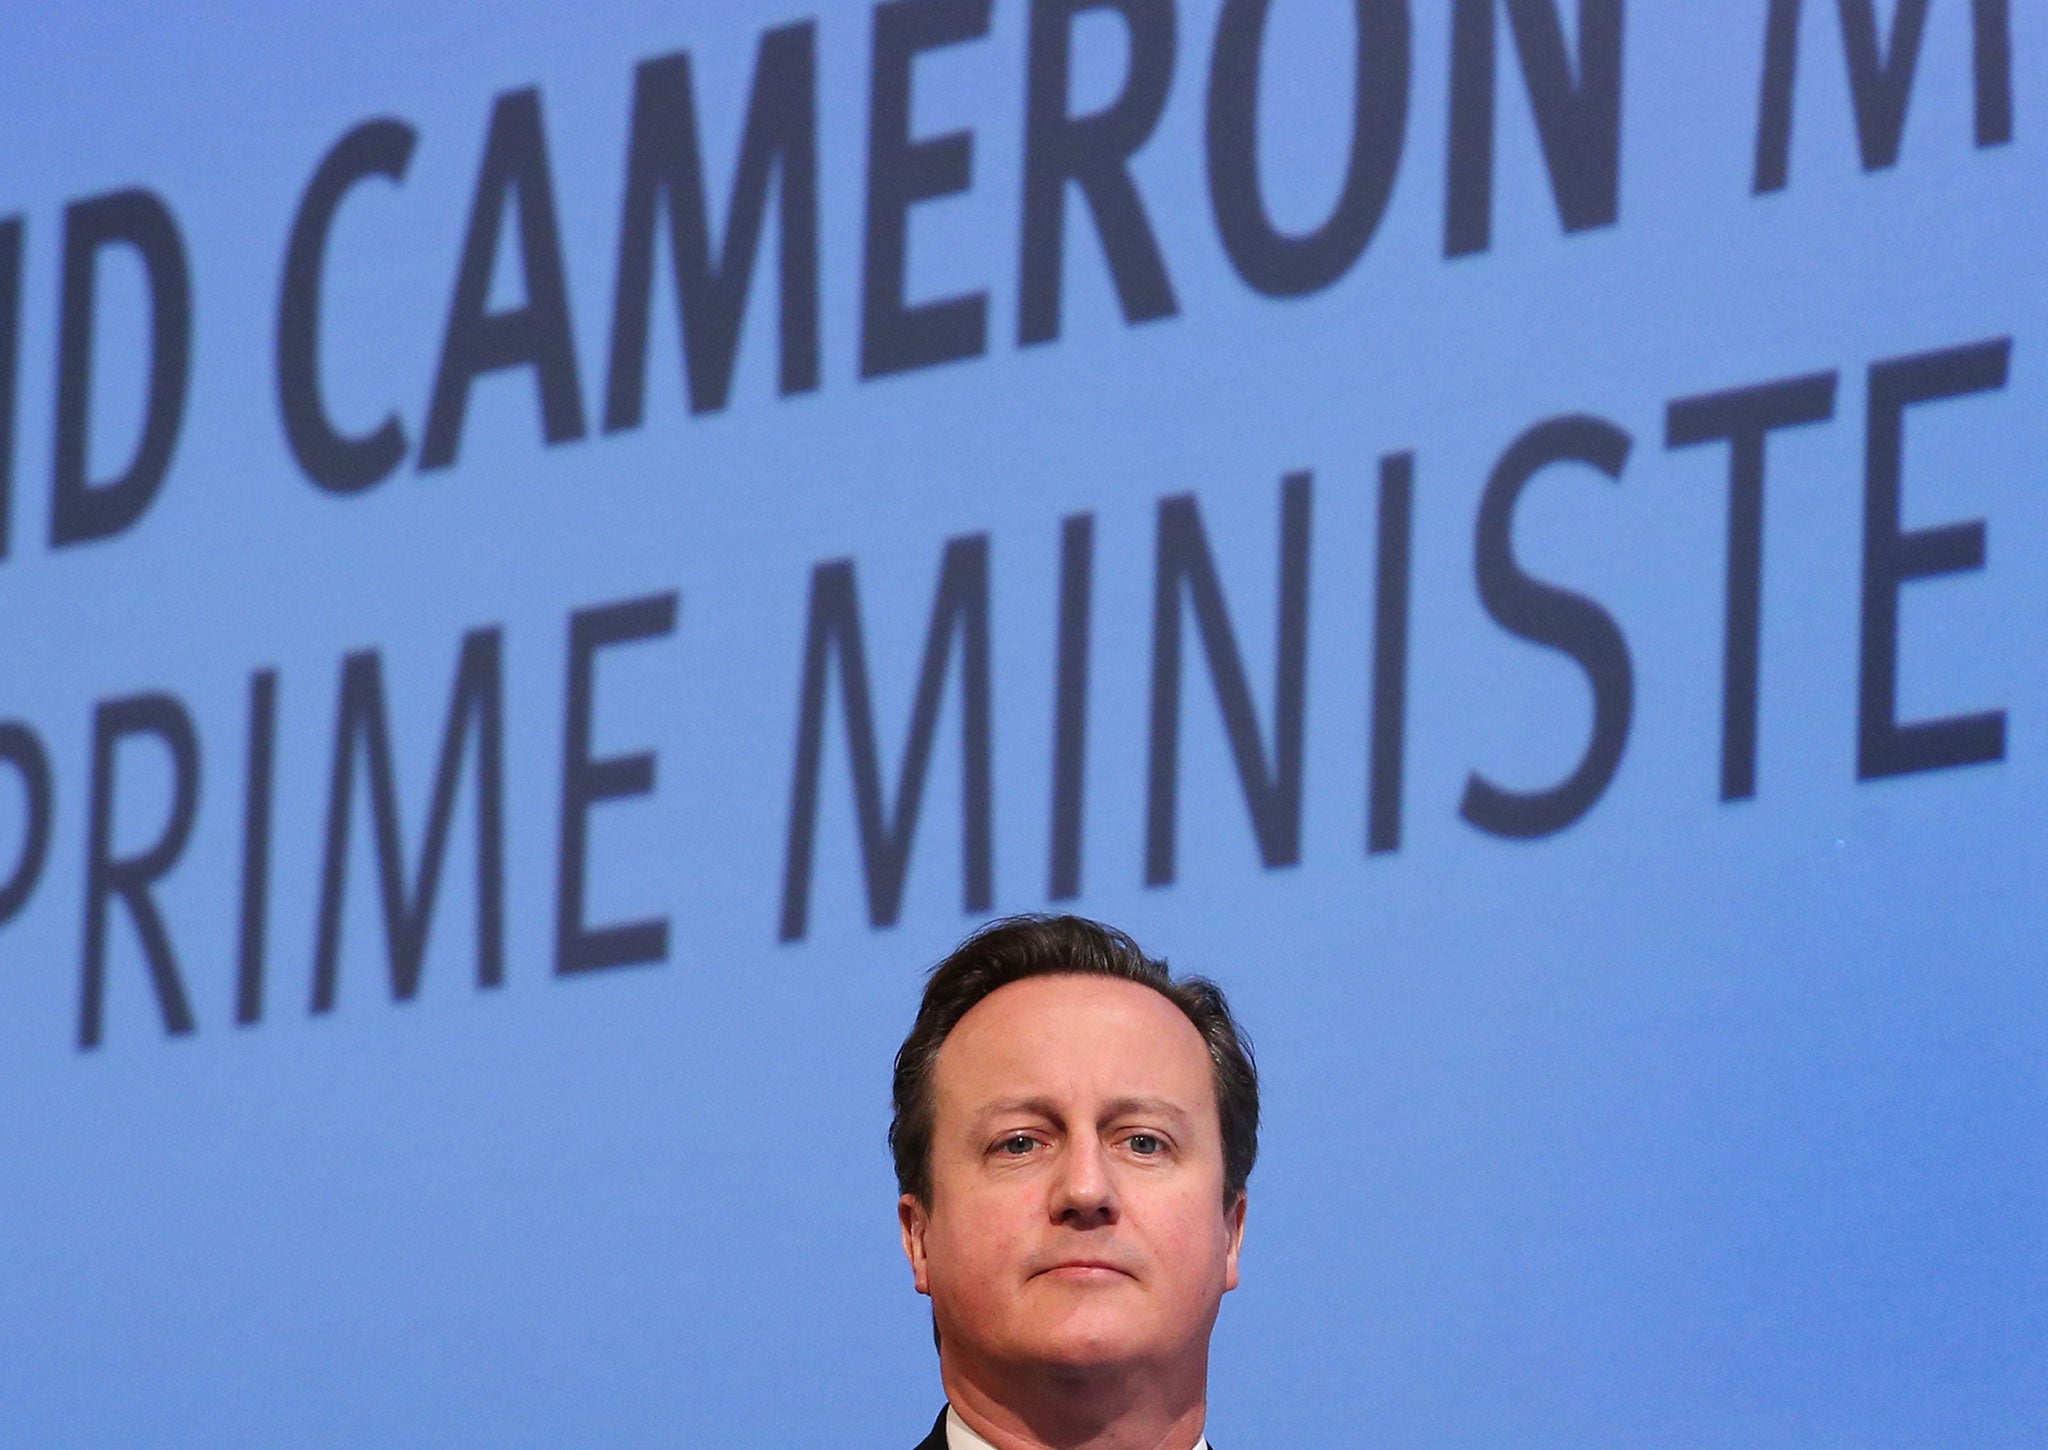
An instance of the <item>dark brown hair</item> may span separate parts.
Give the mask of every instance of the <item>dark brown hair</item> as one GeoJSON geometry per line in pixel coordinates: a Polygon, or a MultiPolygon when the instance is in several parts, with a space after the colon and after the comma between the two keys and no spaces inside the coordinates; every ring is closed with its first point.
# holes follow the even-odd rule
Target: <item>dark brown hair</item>
{"type": "Polygon", "coordinates": [[[917,1016],[895,1059],[890,1145],[900,1192],[931,1203],[931,1150],[934,1127],[933,1070],[944,1039],[973,1006],[1006,984],[1035,976],[1069,974],[1107,976],[1151,987],[1179,1008],[1197,1030],[1207,1048],[1220,1121],[1226,1208],[1242,1197],[1256,1156],[1259,1112],[1257,1075],[1249,1038],[1233,1016],[1221,988],[1199,976],[1174,979],[1164,961],[1148,957],[1132,937],[1113,927],[1073,915],[1022,915],[991,922],[973,933],[931,971],[917,1016]]]}

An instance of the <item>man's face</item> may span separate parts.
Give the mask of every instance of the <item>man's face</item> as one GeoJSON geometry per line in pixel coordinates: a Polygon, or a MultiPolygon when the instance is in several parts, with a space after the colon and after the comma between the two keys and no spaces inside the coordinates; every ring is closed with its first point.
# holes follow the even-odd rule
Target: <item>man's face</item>
{"type": "Polygon", "coordinates": [[[1174,1003],[1145,985],[1099,976],[1061,975],[1030,978],[1004,986],[975,1005],[946,1037],[935,1062],[931,1204],[904,1195],[898,1211],[918,1290],[931,1295],[946,1357],[996,1366],[1095,1367],[1202,1363],[1221,1293],[1236,1286],[1244,1201],[1225,1212],[1220,1124],[1208,1054],[1199,1033],[1174,1003]]]}

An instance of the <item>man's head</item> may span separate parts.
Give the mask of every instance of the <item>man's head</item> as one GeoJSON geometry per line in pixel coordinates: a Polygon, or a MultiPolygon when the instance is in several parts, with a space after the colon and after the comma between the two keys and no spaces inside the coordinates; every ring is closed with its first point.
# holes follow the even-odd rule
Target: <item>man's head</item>
{"type": "Polygon", "coordinates": [[[1200,979],[1178,981],[1121,932],[1073,917],[1029,917],[997,922],[975,934],[932,972],[916,1022],[897,1056],[891,1141],[898,1176],[904,1245],[920,1290],[931,1295],[944,1358],[991,1372],[1149,1366],[1200,1377],[1219,1297],[1236,1283],[1247,1177],[1257,1150],[1257,1080],[1250,1053],[1219,989],[1200,979]]]}

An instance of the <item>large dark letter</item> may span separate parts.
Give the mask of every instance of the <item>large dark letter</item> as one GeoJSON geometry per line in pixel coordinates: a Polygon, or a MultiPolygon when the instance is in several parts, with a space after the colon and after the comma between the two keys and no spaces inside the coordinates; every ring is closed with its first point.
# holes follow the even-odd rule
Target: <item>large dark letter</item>
{"type": "Polygon", "coordinates": [[[1985,560],[1985,525],[1982,519],[1908,531],[1901,528],[1902,460],[1905,408],[2004,388],[2012,340],[1999,338],[1954,348],[1882,361],[1870,366],[1868,389],[1857,767],[1859,781],[2001,759],[2005,751],[2005,716],[2002,710],[1902,723],[1897,720],[1898,626],[1899,589],[1907,581],[1981,569],[1985,560]]]}
{"type": "Polygon", "coordinates": [[[1190,601],[1263,864],[1270,869],[1299,862],[1304,737],[1311,488],[1309,474],[1298,471],[1283,479],[1276,635],[1273,748],[1270,764],[1260,733],[1252,697],[1194,496],[1165,497],[1158,505],[1147,811],[1146,885],[1170,884],[1176,870],[1178,767],[1181,689],[1182,597],[1190,601]]]}
{"type": "Polygon", "coordinates": [[[501,637],[488,627],[465,635],[443,733],[420,860],[410,892],[406,888],[397,796],[379,657],[374,650],[350,655],[344,663],[331,774],[317,930],[312,1012],[329,1012],[335,1003],[356,757],[359,743],[368,770],[375,849],[394,1000],[408,1000],[416,993],[452,823],[462,759],[472,732],[476,737],[477,777],[477,965],[479,986],[494,987],[502,980],[503,812],[503,755],[501,637]]]}
{"type": "Polygon", "coordinates": [[[243,860],[237,964],[236,1021],[243,1026],[260,1021],[263,1009],[278,680],[276,670],[259,670],[250,679],[249,722],[244,803],[243,860]]]}
{"type": "Polygon", "coordinates": [[[1056,901],[1080,895],[1088,682],[1091,633],[1094,516],[1083,512],[1063,520],[1058,621],[1048,895],[1056,901]]]}
{"type": "Polygon", "coordinates": [[[527,89],[502,94],[495,105],[474,195],[457,283],[453,295],[419,460],[422,471],[454,463],[471,385],[483,373],[521,366],[533,368],[548,444],[583,437],[585,426],[558,228],[538,91],[527,89]],[[485,312],[508,196],[515,200],[525,303],[506,312],[485,312]]]}
{"type": "Polygon", "coordinates": [[[2011,142],[2012,136],[2012,72],[2009,0],[1972,0],[1973,23],[1974,141],[1979,148],[2011,142]]]}
{"type": "Polygon", "coordinates": [[[1385,456],[1380,467],[1375,614],[1368,773],[1367,852],[1373,854],[1397,850],[1400,845],[1405,748],[1408,630],[1412,542],[1414,456],[1410,452],[1385,456]]]}
{"type": "Polygon", "coordinates": [[[53,783],[47,755],[36,733],[18,721],[0,722],[0,760],[11,766],[21,781],[24,800],[22,843],[13,868],[0,886],[0,924],[9,921],[25,906],[39,880],[47,858],[53,810],[53,783]]]}
{"type": "Polygon", "coordinates": [[[1477,526],[1476,568],[1479,591],[1489,613],[1508,633],[1562,651],[1582,667],[1593,692],[1593,724],[1588,748],[1571,774],[1555,786],[1538,792],[1510,792],[1474,772],[1469,775],[1459,813],[1477,828],[1505,837],[1534,838],[1562,830],[1587,813],[1611,781],[1625,748],[1632,712],[1632,669],[1624,638],[1612,617],[1591,599],[1532,578],[1515,561],[1512,542],[1513,511],[1524,488],[1542,469],[1559,462],[1582,462],[1618,481],[1630,448],[1629,435],[1607,421],[1582,415],[1549,419],[1530,428],[1511,445],[1491,474],[1482,499],[1477,526]]]}
{"type": "Polygon", "coordinates": [[[591,927],[584,920],[590,809],[598,803],[651,794],[655,786],[656,764],[653,751],[605,757],[591,756],[598,653],[610,646],[664,637],[676,629],[679,598],[672,592],[578,611],[571,616],[569,629],[556,910],[555,972],[559,975],[667,960],[669,936],[666,917],[591,927]]]}
{"type": "Polygon", "coordinates": [[[184,248],[174,219],[162,200],[148,191],[127,190],[75,203],[66,209],[50,540],[55,548],[116,535],[133,525],[150,505],[165,480],[180,428],[188,389],[192,317],[191,284],[184,248]],[[111,477],[87,479],[98,263],[103,250],[118,243],[133,247],[144,266],[151,306],[151,339],[145,422],[136,450],[125,470],[111,477]]]}
{"type": "Polygon", "coordinates": [[[912,63],[919,53],[983,37],[987,33],[991,0],[889,0],[874,12],[862,307],[861,376],[865,378],[976,356],[985,350],[987,296],[980,292],[917,304],[905,304],[909,207],[916,202],[966,191],[972,182],[972,134],[964,129],[917,141],[910,140],[912,63]]]}
{"type": "Polygon", "coordinates": [[[1789,163],[1791,108],[1796,67],[1800,0],[1771,0],[1766,23],[1752,189],[1754,195],[1779,190],[1786,186],[1789,163]]]}
{"type": "MultiPolygon", "coordinates": [[[[1866,172],[1896,164],[1928,10],[1927,0],[1896,0],[1889,42],[1881,46],[1874,0],[1838,0],[1857,129],[1860,163],[1866,172]]],[[[1753,179],[1754,194],[1780,190],[1787,184],[1797,57],[1800,0],[1771,0],[1768,14],[1753,179]]],[[[2009,0],[1972,0],[1974,142],[1979,148],[2008,143],[2012,137],[2012,72],[2009,0]]]]}
{"type": "Polygon", "coordinates": [[[690,410],[696,414],[726,407],[744,311],[769,198],[771,176],[779,178],[780,391],[786,395],[816,388],[819,377],[819,292],[815,21],[764,32],[759,45],[752,90],[728,207],[724,244],[714,258],[689,55],[681,52],[642,63],[636,74],[624,208],[620,232],[605,427],[607,432],[637,427],[642,422],[657,216],[665,203],[690,410]]]}
{"type": "Polygon", "coordinates": [[[1724,647],[1721,800],[1753,798],[1756,786],[1757,726],[1765,460],[1765,442],[1771,430],[1829,420],[1833,415],[1836,375],[1829,371],[1672,401],[1667,410],[1666,447],[1677,447],[1717,441],[1730,444],[1724,647]]]}
{"type": "Polygon", "coordinates": [[[882,928],[897,921],[954,638],[958,634],[961,677],[963,906],[967,912],[987,911],[993,900],[987,535],[970,535],[948,540],[930,619],[893,810],[884,797],[870,686],[852,561],[840,560],[817,565],[812,578],[780,931],[782,941],[799,940],[806,934],[824,737],[828,670],[837,656],[844,718],[852,766],[871,925],[882,928]]]}
{"type": "Polygon", "coordinates": [[[1622,0],[1580,0],[1576,84],[1555,0],[1456,0],[1454,12],[1444,255],[1452,257],[1485,251],[1490,247],[1496,93],[1496,4],[1506,4],[1560,221],[1566,233],[1614,224],[1618,217],[1623,20],[1622,0]]]}
{"type": "Polygon", "coordinates": [[[341,200],[359,180],[380,175],[396,183],[404,179],[417,138],[414,128],[401,121],[386,118],[369,121],[348,132],[323,158],[302,198],[289,238],[280,295],[276,341],[278,397],[288,441],[303,471],[316,486],[333,493],[356,493],[384,479],[399,465],[408,445],[401,423],[391,414],[369,433],[354,437],[341,434],[326,414],[319,383],[320,301],[328,236],[341,200]]]}
{"type": "Polygon", "coordinates": [[[1060,334],[1066,183],[1076,183],[1094,215],[1125,321],[1132,323],[1175,314],[1177,304],[1155,236],[1128,169],[1128,159],[1149,139],[1163,112],[1174,66],[1175,16],[1172,0],[1034,0],[1030,16],[1018,333],[1020,345],[1048,341],[1060,334]],[[1123,88],[1109,106],[1081,118],[1068,115],[1074,17],[1088,10],[1115,10],[1128,30],[1130,61],[1123,88]]]}
{"type": "Polygon", "coordinates": [[[1924,32],[1929,0],[1899,0],[1893,16],[1890,44],[1880,51],[1874,0],[1838,0],[1853,96],[1861,162],[1866,172],[1896,164],[1911,87],[1924,32]]]}
{"type": "Polygon", "coordinates": [[[0,561],[8,555],[11,536],[13,464],[18,382],[20,303],[23,221],[19,216],[0,220],[0,561]]]}
{"type": "Polygon", "coordinates": [[[1258,175],[1259,72],[1270,0],[1225,0],[1213,53],[1207,112],[1206,161],[1209,190],[1219,235],[1236,270],[1249,286],[1269,296],[1301,296],[1331,285],[1347,271],[1367,245],[1385,211],[1404,144],[1411,66],[1409,17],[1406,0],[1355,0],[1354,101],[1351,142],[1343,188],[1329,219],[1308,232],[1290,236],[1275,229],[1267,213],[1258,175]]]}
{"type": "Polygon", "coordinates": [[[1763,440],[1773,432],[1835,417],[1835,374],[1812,374],[1674,400],[1665,412],[1665,447],[1676,450],[1697,442],[1729,443],[1729,585],[1720,661],[1720,800],[1745,801],[1757,793],[1757,651],[1763,623],[1763,440]]]}
{"type": "Polygon", "coordinates": [[[102,703],[95,709],[81,997],[78,1042],[81,1050],[98,1046],[102,1035],[108,906],[117,895],[125,902],[137,931],[166,1030],[176,1036],[196,1030],[167,929],[150,888],[176,864],[187,842],[196,817],[200,783],[200,758],[197,738],[189,715],[178,701],[166,694],[150,694],[102,703]],[[154,735],[169,753],[172,767],[172,801],[169,818],[156,841],[137,855],[114,858],[115,756],[123,739],[139,735],[154,735]]]}

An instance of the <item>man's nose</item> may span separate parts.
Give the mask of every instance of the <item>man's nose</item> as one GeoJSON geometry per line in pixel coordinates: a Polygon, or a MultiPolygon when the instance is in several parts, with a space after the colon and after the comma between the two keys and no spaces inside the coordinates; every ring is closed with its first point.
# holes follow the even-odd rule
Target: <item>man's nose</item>
{"type": "Polygon", "coordinates": [[[1115,1223],[1120,1209],[1109,1158],[1100,1144],[1088,1139],[1074,1141],[1062,1158],[1052,1197],[1051,1212],[1054,1220],[1070,1227],[1085,1228],[1115,1223]]]}

